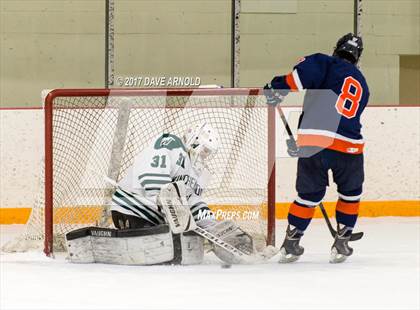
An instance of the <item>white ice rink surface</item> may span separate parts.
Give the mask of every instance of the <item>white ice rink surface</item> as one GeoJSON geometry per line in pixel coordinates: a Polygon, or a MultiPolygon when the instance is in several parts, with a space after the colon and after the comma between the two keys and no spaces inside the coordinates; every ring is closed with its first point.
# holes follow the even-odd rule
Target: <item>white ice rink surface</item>
{"type": "MultiPolygon", "coordinates": [[[[62,254],[54,259],[47,258],[38,252],[11,254],[1,253],[0,309],[214,309],[420,309],[420,304],[420,218],[392,218],[360,219],[357,229],[365,232],[365,238],[352,244],[356,252],[346,263],[334,265],[328,263],[329,251],[332,240],[323,221],[314,219],[301,244],[305,247],[305,253],[300,262],[282,266],[274,260],[262,265],[234,266],[229,269],[221,269],[214,256],[207,257],[205,266],[120,266],[96,264],[78,265],[67,263],[62,254]]],[[[3,225],[0,231],[2,244],[22,228],[17,225],[3,225]]],[[[285,221],[278,221],[278,244],[282,241],[285,221]]]]}

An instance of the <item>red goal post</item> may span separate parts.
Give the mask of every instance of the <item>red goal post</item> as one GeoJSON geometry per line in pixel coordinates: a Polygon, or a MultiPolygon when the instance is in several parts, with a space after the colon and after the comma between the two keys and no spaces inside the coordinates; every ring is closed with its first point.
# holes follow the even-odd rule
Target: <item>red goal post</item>
{"type": "MultiPolygon", "coordinates": [[[[150,115],[166,113],[165,117],[171,118],[172,124],[164,126],[178,126],[177,122],[182,122],[185,126],[189,121],[188,116],[183,116],[189,109],[193,110],[191,119],[212,118],[213,108],[215,116],[214,122],[222,129],[221,138],[227,137],[232,140],[226,149],[222,151],[223,159],[220,163],[220,185],[234,186],[234,179],[242,179],[242,172],[237,172],[241,159],[252,154],[242,154],[241,148],[248,150],[254,146],[245,144],[248,139],[254,138],[253,143],[260,141],[263,136],[266,140],[260,145],[266,144],[265,154],[256,155],[265,161],[266,171],[260,172],[266,175],[266,243],[274,246],[275,240],[275,117],[275,109],[265,104],[262,88],[222,88],[220,89],[54,89],[45,98],[45,169],[44,176],[45,182],[44,217],[44,252],[49,256],[53,251],[56,225],[54,216],[58,216],[56,195],[58,190],[63,191],[60,187],[65,180],[60,178],[59,165],[54,160],[66,161],[58,152],[65,152],[79,142],[74,140],[72,145],[55,144],[59,134],[64,135],[67,128],[77,127],[72,129],[75,133],[86,130],[86,135],[91,135],[91,130],[86,122],[93,122],[91,113],[103,109],[119,110],[118,102],[129,102],[130,109],[158,109],[159,113],[150,113],[150,115]],[[259,126],[264,129],[265,133],[259,133],[254,126],[259,126]],[[228,126],[230,122],[242,127],[236,128],[228,126]],[[82,117],[85,109],[86,118],[82,117]],[[61,125],[60,122],[69,122],[61,125]]],[[[141,131],[154,125],[158,120],[151,119],[149,115],[148,123],[144,120],[138,121],[142,129],[132,131],[141,135],[141,131]]],[[[240,198],[249,191],[245,185],[243,189],[232,190],[231,194],[240,198]]],[[[107,126],[103,111],[98,111],[99,122],[91,126],[107,126]]],[[[225,196],[225,188],[220,188],[213,191],[217,197],[216,201],[221,201],[225,196]]],[[[75,162],[77,155],[66,159],[74,162],[75,170],[79,164],[82,170],[84,166],[75,162]]],[[[72,172],[65,172],[68,178],[72,172]]],[[[94,156],[89,149],[89,156],[94,156]]],[[[79,181],[84,177],[77,176],[79,181]]],[[[112,140],[107,137],[102,140],[112,140]]],[[[106,141],[107,145],[113,141],[106,141]]],[[[126,151],[127,145],[122,147],[126,151]]],[[[68,185],[65,190],[70,190],[68,185]]],[[[101,136],[101,132],[95,134],[101,136]]],[[[79,141],[83,145],[85,141],[79,141]]],[[[118,119],[113,122],[118,123],[118,119]]],[[[232,198],[227,195],[227,199],[232,198]]]]}

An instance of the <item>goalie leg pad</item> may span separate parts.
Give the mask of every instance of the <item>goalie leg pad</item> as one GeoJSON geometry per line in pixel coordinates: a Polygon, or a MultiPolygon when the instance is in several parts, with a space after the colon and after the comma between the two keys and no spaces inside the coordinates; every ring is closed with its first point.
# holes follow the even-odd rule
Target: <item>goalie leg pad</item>
{"type": "Polygon", "coordinates": [[[67,250],[68,254],[67,259],[73,263],[99,263],[129,265],[150,265],[166,263],[188,265],[201,263],[203,259],[204,253],[203,238],[193,233],[187,233],[183,235],[173,235],[166,224],[158,226],[139,229],[118,230],[105,228],[91,227],[79,229],[66,234],[67,250]]]}
{"type": "Polygon", "coordinates": [[[200,236],[192,232],[188,232],[181,235],[182,258],[181,265],[190,265],[201,264],[203,260],[204,254],[204,239],[200,236]]]}
{"type": "Polygon", "coordinates": [[[89,235],[75,239],[70,240],[66,240],[67,250],[67,260],[74,263],[95,263],[95,258],[93,250],[92,239],[93,238],[89,235]]]}
{"type": "Polygon", "coordinates": [[[167,225],[158,225],[160,226],[139,229],[121,230],[93,227],[84,228],[73,231],[66,235],[66,239],[68,255],[67,257],[70,262],[77,263],[100,263],[130,265],[150,265],[164,263],[172,260],[174,256],[172,235],[167,225]]]}

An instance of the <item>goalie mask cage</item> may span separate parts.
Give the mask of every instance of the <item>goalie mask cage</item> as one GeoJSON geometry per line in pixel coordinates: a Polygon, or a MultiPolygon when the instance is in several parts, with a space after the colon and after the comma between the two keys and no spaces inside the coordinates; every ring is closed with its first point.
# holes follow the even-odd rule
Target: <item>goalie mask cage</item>
{"type": "Polygon", "coordinates": [[[212,178],[202,197],[220,219],[231,219],[254,237],[258,249],[265,244],[275,244],[275,110],[267,105],[261,89],[201,89],[55,89],[45,96],[45,165],[43,176],[45,189],[35,203],[26,226],[26,232],[6,250],[19,251],[44,245],[44,251],[47,255],[65,249],[64,234],[82,226],[112,226],[108,207],[114,188],[103,180],[105,176],[117,181],[121,179],[137,154],[151,142],[153,138],[167,131],[181,137],[185,130],[196,123],[205,120],[219,131],[221,147],[208,163],[212,178]]]}

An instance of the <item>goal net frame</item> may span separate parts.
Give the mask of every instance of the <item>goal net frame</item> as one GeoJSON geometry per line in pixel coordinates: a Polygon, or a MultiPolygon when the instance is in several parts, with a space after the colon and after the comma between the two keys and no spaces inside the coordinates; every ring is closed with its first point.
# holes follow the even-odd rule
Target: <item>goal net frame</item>
{"type": "MultiPolygon", "coordinates": [[[[131,89],[117,88],[115,89],[56,89],[51,91],[46,95],[44,103],[44,127],[45,149],[44,190],[45,195],[44,216],[44,253],[48,256],[52,255],[53,251],[54,227],[53,209],[54,207],[54,181],[53,134],[54,100],[60,97],[102,97],[106,98],[119,96],[123,97],[142,96],[164,96],[168,97],[177,96],[234,96],[263,96],[263,90],[259,88],[226,88],[212,89],[208,88],[190,89],[177,89],[173,88],[161,89],[131,89]]],[[[276,136],[275,131],[275,127],[276,112],[274,107],[267,105],[267,142],[267,178],[268,182],[267,187],[267,235],[266,237],[267,245],[275,245],[275,195],[276,191],[275,174],[276,169],[275,164],[276,136]]]]}

